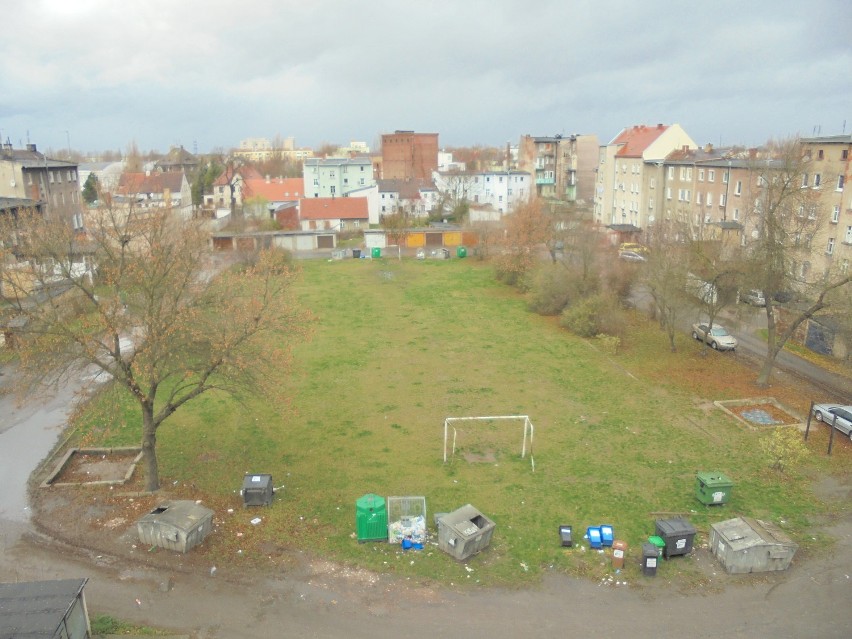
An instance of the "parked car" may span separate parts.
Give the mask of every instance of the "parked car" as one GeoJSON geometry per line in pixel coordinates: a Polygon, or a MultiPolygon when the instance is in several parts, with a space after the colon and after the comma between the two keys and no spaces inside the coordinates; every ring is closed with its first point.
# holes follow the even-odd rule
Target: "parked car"
{"type": "Polygon", "coordinates": [[[693,324],[692,337],[698,340],[702,340],[708,344],[715,350],[735,350],[737,346],[738,342],[723,326],[716,324],[713,325],[711,331],[707,323],[698,323],[693,324]]]}
{"type": "Polygon", "coordinates": [[[794,298],[794,294],[790,291],[777,291],[773,296],[774,300],[779,303],[786,303],[792,301],[794,298]]]}
{"type": "Polygon", "coordinates": [[[648,251],[647,247],[638,243],[631,242],[621,243],[619,250],[620,252],[625,251],[630,251],[642,255],[646,255],[648,251]]]}
{"type": "Polygon", "coordinates": [[[813,409],[813,413],[816,420],[830,424],[834,422],[836,429],[847,435],[852,439],[852,406],[845,406],[833,404],[816,404],[813,409]]]}
{"type": "Polygon", "coordinates": [[[648,260],[642,255],[634,251],[624,250],[619,250],[619,259],[626,261],[633,262],[645,262],[648,260]]]}
{"type": "Polygon", "coordinates": [[[742,301],[750,305],[762,307],[766,305],[766,300],[762,291],[754,289],[751,289],[744,294],[741,298],[742,301]]]}

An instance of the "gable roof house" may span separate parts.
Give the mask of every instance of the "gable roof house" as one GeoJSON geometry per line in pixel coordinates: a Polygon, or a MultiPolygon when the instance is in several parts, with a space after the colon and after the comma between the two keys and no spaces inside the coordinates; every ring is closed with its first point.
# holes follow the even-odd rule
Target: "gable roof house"
{"type": "Polygon", "coordinates": [[[244,179],[241,191],[244,216],[262,218],[277,217],[276,212],[281,209],[293,208],[298,201],[304,197],[302,178],[271,178],[267,176],[262,178],[250,178],[244,179]]]}
{"type": "Polygon", "coordinates": [[[212,184],[212,193],[204,195],[204,204],[207,209],[215,209],[214,217],[219,218],[227,217],[231,211],[231,199],[233,194],[235,208],[243,207],[243,197],[242,193],[246,180],[259,179],[264,177],[252,166],[228,166],[212,184]]]}
{"type": "Polygon", "coordinates": [[[383,215],[391,215],[402,211],[416,218],[428,217],[440,198],[433,180],[417,179],[378,179],[379,221],[383,215]]]}
{"type": "Polygon", "coordinates": [[[189,219],[192,215],[192,202],[190,186],[183,171],[179,172],[151,173],[123,173],[120,179],[116,191],[115,203],[126,208],[145,209],[155,209],[170,208],[185,219],[189,219]]]}
{"type": "Polygon", "coordinates": [[[154,163],[154,168],[159,171],[164,172],[177,172],[182,171],[188,175],[194,174],[197,170],[199,166],[199,161],[197,157],[184,149],[183,146],[171,148],[167,155],[154,163]]]}
{"type": "Polygon", "coordinates": [[[638,232],[646,228],[651,221],[660,215],[659,209],[663,187],[663,161],[675,149],[696,149],[697,145],[678,124],[656,126],[638,125],[623,129],[608,145],[601,146],[594,200],[594,220],[602,225],[632,226],[638,232]]]}
{"type": "Polygon", "coordinates": [[[343,232],[361,230],[368,226],[369,216],[367,199],[359,197],[349,198],[305,198],[301,200],[299,214],[301,229],[306,231],[323,229],[343,232]]]}

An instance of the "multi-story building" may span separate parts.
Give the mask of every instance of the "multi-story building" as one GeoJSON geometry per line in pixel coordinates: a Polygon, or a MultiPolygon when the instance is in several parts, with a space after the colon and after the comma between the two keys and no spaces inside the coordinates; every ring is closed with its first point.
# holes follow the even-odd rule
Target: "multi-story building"
{"type": "Polygon", "coordinates": [[[617,225],[622,228],[632,228],[636,232],[643,231],[659,214],[660,191],[664,192],[664,160],[675,149],[695,149],[697,145],[678,124],[653,126],[639,125],[625,129],[608,144],[600,148],[597,176],[594,199],[594,220],[604,226],[617,225]]]}
{"type": "Polygon", "coordinates": [[[448,198],[454,205],[465,200],[472,209],[488,209],[495,215],[486,217],[495,220],[511,212],[518,206],[529,201],[533,196],[534,187],[531,174],[525,171],[513,170],[500,170],[502,171],[460,172],[435,172],[435,183],[440,193],[448,198]]]}
{"type": "Polygon", "coordinates": [[[356,157],[354,158],[309,158],[304,161],[303,175],[304,185],[304,197],[308,198],[331,197],[347,197],[350,193],[367,188],[375,184],[372,169],[372,160],[368,157],[356,157]]]}
{"type": "Polygon", "coordinates": [[[438,169],[438,133],[419,133],[398,130],[391,134],[383,134],[381,140],[382,146],[381,179],[432,179],[432,173],[438,169]]]}
{"type": "Polygon", "coordinates": [[[428,217],[439,200],[438,193],[434,183],[430,180],[385,180],[381,179],[376,181],[378,186],[377,192],[380,216],[389,215],[402,212],[416,218],[428,217]]]}
{"type": "Polygon", "coordinates": [[[814,252],[813,266],[818,269],[817,273],[848,273],[852,262],[852,189],[846,188],[852,171],[849,164],[852,153],[852,135],[845,135],[805,138],[800,140],[808,172],[802,175],[802,188],[811,188],[820,192],[819,200],[823,221],[813,240],[814,252]]]}
{"type": "Polygon", "coordinates": [[[13,199],[22,204],[27,201],[48,215],[67,220],[75,228],[83,228],[83,219],[81,209],[81,194],[76,163],[50,159],[38,152],[35,144],[27,144],[25,149],[14,149],[8,141],[0,149],[0,197],[13,199]]]}
{"type": "Polygon", "coordinates": [[[541,137],[526,135],[521,137],[518,149],[518,169],[534,175],[534,195],[538,197],[572,202],[591,203],[594,195],[595,173],[597,167],[599,146],[597,136],[593,135],[580,135],[541,137]]]}

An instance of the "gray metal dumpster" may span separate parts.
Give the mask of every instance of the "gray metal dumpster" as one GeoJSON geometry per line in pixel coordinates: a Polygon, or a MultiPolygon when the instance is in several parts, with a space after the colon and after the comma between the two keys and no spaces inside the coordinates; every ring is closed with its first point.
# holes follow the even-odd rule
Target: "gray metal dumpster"
{"type": "Polygon", "coordinates": [[[489,545],[496,524],[471,505],[468,504],[456,510],[441,517],[438,522],[438,542],[439,548],[458,560],[463,560],[479,552],[489,545]]]}
{"type": "Polygon", "coordinates": [[[137,531],[140,542],[147,545],[160,547],[185,553],[203,541],[212,531],[213,511],[190,500],[166,501],[137,521],[137,531]]]}

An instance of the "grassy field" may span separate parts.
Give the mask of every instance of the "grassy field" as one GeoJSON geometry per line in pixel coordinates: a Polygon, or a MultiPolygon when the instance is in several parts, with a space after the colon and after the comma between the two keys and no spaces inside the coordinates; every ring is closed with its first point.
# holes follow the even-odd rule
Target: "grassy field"
{"type": "MultiPolygon", "coordinates": [[[[199,550],[216,560],[266,565],[284,561],[279,551],[293,546],[351,565],[444,583],[515,584],[537,579],[545,569],[598,578],[610,573],[608,557],[585,550],[581,538],[586,526],[607,523],[631,546],[624,578],[639,575],[639,545],[653,532],[656,513],[685,513],[700,532],[695,543],[705,542],[710,523],[743,514],[780,523],[809,553],[818,551],[824,541],[812,521],[849,505],[818,502],[810,487],[815,476],[849,473],[852,446],[845,440],[826,458],[824,432],[812,433],[806,466],[783,475],[769,470],[757,443],[762,434],[744,428],[711,405],[713,400],[770,395],[805,415],[811,398],[794,388],[757,389],[752,383],[756,375],[732,354],[705,352],[685,334],[672,354],[658,326],[637,314],[619,355],[613,356],[557,327],[555,319],[532,315],[516,292],[495,282],[490,267],[474,260],[411,261],[353,260],[304,262],[298,293],[317,318],[311,340],[297,348],[295,372],[280,382],[293,399],[285,412],[258,398],[248,406],[210,393],[174,416],[159,430],[158,441],[163,485],[169,494],[201,499],[217,511],[217,531],[199,550]],[[471,503],[498,524],[490,548],[468,562],[471,572],[429,543],[424,551],[402,551],[394,545],[355,541],[355,500],[363,494],[426,496],[429,516],[471,503]],[[459,427],[457,455],[443,463],[443,424],[446,416],[529,415],[535,427],[533,473],[529,458],[521,460],[522,424],[493,422],[459,427]],[[722,471],[735,482],[731,504],[710,510],[693,498],[696,471],[722,471]],[[271,473],[279,490],[272,508],[243,510],[238,492],[244,472],[271,473]],[[561,549],[557,533],[560,523],[574,526],[576,548],[561,549]],[[254,527],[248,521],[258,514],[264,521],[254,527]]],[[[138,417],[123,399],[107,392],[79,420],[88,443],[138,444],[138,417]]],[[[688,580],[700,578],[690,557],[666,563],[660,571],[688,580]]]]}

